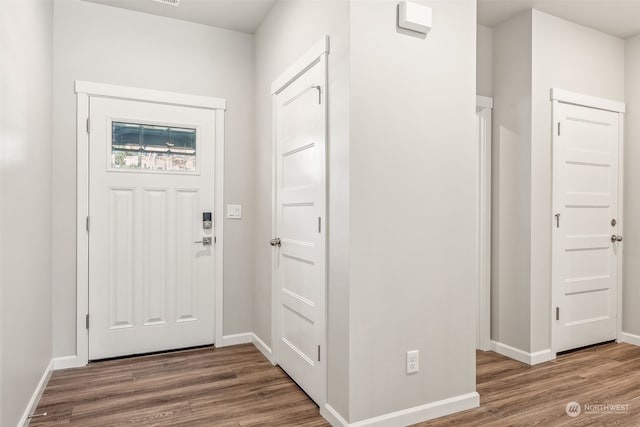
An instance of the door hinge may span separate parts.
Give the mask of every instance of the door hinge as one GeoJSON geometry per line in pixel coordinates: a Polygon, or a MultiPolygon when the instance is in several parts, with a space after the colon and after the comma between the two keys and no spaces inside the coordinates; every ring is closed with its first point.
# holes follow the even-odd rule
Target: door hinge
{"type": "Polygon", "coordinates": [[[318,233],[321,233],[321,217],[318,217],[318,233]]]}
{"type": "Polygon", "coordinates": [[[557,135],[560,136],[561,132],[561,124],[562,123],[558,122],[557,127],[557,135]]]}
{"type": "Polygon", "coordinates": [[[559,307],[556,307],[556,320],[559,320],[560,314],[559,315],[560,311],[559,307]]]}
{"type": "Polygon", "coordinates": [[[217,241],[217,237],[215,235],[213,238],[213,242],[215,245],[217,241]]]}
{"type": "Polygon", "coordinates": [[[90,226],[90,218],[88,215],[86,218],[86,231],[89,232],[90,226]]]}
{"type": "Polygon", "coordinates": [[[89,327],[89,314],[86,314],[85,322],[86,324],[86,328],[88,331],[89,327]]]}
{"type": "Polygon", "coordinates": [[[556,219],[556,228],[559,228],[560,224],[560,213],[557,213],[554,215],[556,219]]]}
{"type": "Polygon", "coordinates": [[[319,363],[320,361],[320,353],[321,349],[319,344],[317,347],[317,359],[319,363]]]}
{"type": "Polygon", "coordinates": [[[90,119],[91,118],[87,117],[86,122],[86,131],[89,135],[90,133],[90,119]]]}

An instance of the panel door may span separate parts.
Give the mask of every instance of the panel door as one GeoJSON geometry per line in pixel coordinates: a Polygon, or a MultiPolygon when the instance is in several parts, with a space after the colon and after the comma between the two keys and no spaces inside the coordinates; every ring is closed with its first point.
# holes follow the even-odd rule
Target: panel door
{"type": "Polygon", "coordinates": [[[276,246],[277,318],[278,323],[276,344],[277,363],[318,403],[322,401],[324,374],[324,366],[321,348],[325,333],[325,180],[325,61],[321,60],[275,97],[276,131],[276,234],[280,240],[280,246],[276,246]]]}
{"type": "Polygon", "coordinates": [[[621,243],[611,237],[617,235],[620,226],[618,222],[619,142],[619,118],[617,113],[567,104],[559,103],[556,110],[556,121],[560,127],[554,139],[554,180],[553,256],[554,336],[554,351],[561,351],[616,339],[618,262],[621,243]]]}
{"type": "Polygon", "coordinates": [[[205,238],[213,238],[213,229],[203,229],[203,212],[213,212],[214,188],[214,112],[210,110],[117,99],[91,97],[90,101],[89,266],[89,359],[97,359],[209,344],[214,342],[214,245],[199,243],[205,238]]]}

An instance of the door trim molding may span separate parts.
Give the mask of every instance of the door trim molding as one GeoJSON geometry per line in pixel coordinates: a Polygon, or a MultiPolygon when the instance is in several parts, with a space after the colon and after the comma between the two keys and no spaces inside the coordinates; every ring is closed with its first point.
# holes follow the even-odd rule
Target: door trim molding
{"type": "Polygon", "coordinates": [[[224,215],[224,151],[225,139],[224,118],[226,102],[224,99],[129,87],[82,81],[75,81],[77,113],[76,128],[77,153],[76,164],[77,169],[76,178],[77,203],[76,230],[76,345],[75,366],[85,366],[88,362],[89,348],[88,331],[85,326],[85,320],[89,307],[89,243],[85,220],[89,212],[89,136],[86,126],[86,120],[89,116],[89,103],[91,97],[103,97],[192,107],[215,110],[215,127],[214,204],[214,222],[216,241],[214,246],[215,268],[215,306],[214,343],[223,343],[223,305],[224,215]]]}
{"type": "Polygon", "coordinates": [[[491,196],[492,184],[491,180],[492,168],[491,162],[492,156],[492,119],[493,97],[477,96],[476,107],[476,112],[479,116],[480,123],[479,136],[479,155],[480,159],[478,172],[479,176],[478,184],[478,239],[479,269],[478,274],[479,280],[478,287],[477,346],[479,350],[487,351],[491,350],[490,328],[491,312],[491,206],[491,196]]]}
{"type": "Polygon", "coordinates": [[[271,94],[275,95],[283,90],[292,82],[305,72],[320,59],[323,54],[329,54],[329,36],[325,35],[319,40],[286,70],[277,78],[272,82],[271,89],[271,94]]]}
{"type": "MultiPolygon", "coordinates": [[[[326,269],[328,264],[327,239],[329,226],[327,211],[327,156],[329,140],[328,123],[328,111],[329,87],[327,78],[328,70],[329,36],[324,36],[319,40],[272,83],[271,87],[272,103],[272,168],[271,181],[272,195],[272,215],[271,234],[275,238],[277,230],[277,194],[276,190],[277,178],[276,174],[277,166],[277,136],[276,127],[277,95],[318,62],[322,63],[324,73],[325,103],[325,125],[324,164],[323,176],[324,186],[323,193],[325,238],[325,274],[324,281],[325,291],[324,311],[323,315],[324,333],[321,344],[321,364],[324,376],[320,396],[321,402],[316,402],[321,409],[327,403],[328,377],[328,353],[327,349],[328,335],[327,319],[328,305],[328,288],[327,283],[328,273],[326,269]]],[[[272,249],[271,254],[271,335],[270,360],[275,366],[278,362],[277,343],[279,336],[278,320],[279,292],[277,280],[277,254],[272,249]]],[[[270,348],[265,345],[266,350],[270,348]]]]}
{"type": "Polygon", "coordinates": [[[551,101],[555,101],[598,109],[621,113],[625,113],[626,107],[625,103],[581,94],[557,88],[551,88],[550,94],[551,96],[551,101]]]}
{"type": "MultiPolygon", "coordinates": [[[[624,133],[625,129],[624,122],[624,111],[618,114],[619,129],[618,152],[618,210],[619,226],[618,230],[620,235],[624,236],[625,231],[624,222],[624,133]]],[[[618,245],[619,253],[617,263],[618,272],[617,285],[617,309],[616,332],[617,341],[619,342],[622,337],[623,298],[623,287],[624,271],[623,267],[624,251],[625,244],[618,245]]]]}
{"type": "Polygon", "coordinates": [[[196,95],[171,92],[148,89],[123,86],[75,80],[75,92],[85,94],[89,96],[96,96],[129,100],[138,100],[164,104],[176,105],[218,110],[226,110],[226,100],[221,98],[208,97],[196,95]]]}
{"type": "MultiPolygon", "coordinates": [[[[555,158],[555,148],[558,143],[558,137],[555,126],[558,121],[558,107],[560,103],[569,104],[613,112],[618,114],[618,212],[618,233],[624,236],[624,155],[624,116],[626,109],[626,104],[615,101],[580,94],[556,88],[550,90],[552,109],[552,127],[551,131],[552,155],[551,172],[552,198],[550,218],[557,212],[558,202],[553,178],[556,173],[555,158]]],[[[623,266],[624,244],[618,246],[618,252],[617,267],[618,271],[616,284],[617,290],[616,337],[619,343],[623,338],[622,326],[623,306],[623,266]]],[[[554,272],[555,246],[556,244],[552,226],[551,231],[551,254],[552,258],[551,269],[551,283],[550,314],[553,315],[557,300],[556,293],[552,285],[555,279],[554,272]]],[[[554,354],[556,350],[556,324],[552,316],[550,323],[550,347],[554,354]]]]}

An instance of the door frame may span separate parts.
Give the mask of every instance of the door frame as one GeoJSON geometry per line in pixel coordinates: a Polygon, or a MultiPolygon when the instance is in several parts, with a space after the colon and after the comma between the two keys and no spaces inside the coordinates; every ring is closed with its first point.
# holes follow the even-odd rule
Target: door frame
{"type": "Polygon", "coordinates": [[[214,343],[223,343],[223,270],[224,224],[223,208],[224,198],[224,117],[226,106],[225,99],[122,86],[75,80],[75,89],[77,106],[76,138],[77,142],[76,175],[77,206],[76,227],[76,353],[75,367],[85,366],[88,362],[89,346],[89,336],[86,322],[89,306],[89,234],[87,230],[87,220],[89,213],[89,103],[91,97],[103,97],[134,101],[141,101],[169,105],[191,107],[213,110],[215,115],[214,213],[214,226],[216,241],[214,247],[215,285],[214,289],[215,307],[214,343]]]}
{"type": "MultiPolygon", "coordinates": [[[[560,206],[559,196],[555,188],[555,181],[554,177],[558,175],[555,152],[555,148],[558,143],[557,125],[559,120],[558,114],[558,107],[560,103],[574,105],[617,113],[619,130],[618,141],[618,226],[618,233],[624,235],[623,203],[624,189],[624,115],[626,111],[626,103],[581,94],[557,88],[551,88],[550,95],[552,106],[552,124],[551,128],[552,138],[552,163],[551,167],[552,175],[551,183],[552,199],[552,210],[549,215],[550,223],[554,220],[553,216],[560,206]]],[[[551,351],[555,355],[557,347],[557,331],[558,325],[556,320],[554,307],[559,306],[559,296],[554,287],[556,268],[555,254],[558,248],[552,225],[551,228],[551,277],[550,320],[551,351]]],[[[617,271],[616,332],[616,341],[621,342],[622,325],[623,259],[624,245],[620,245],[618,248],[617,271]]]]}
{"type": "Polygon", "coordinates": [[[478,131],[479,168],[477,205],[478,209],[478,252],[479,256],[478,271],[478,288],[476,342],[477,349],[485,351],[491,350],[490,324],[491,320],[491,243],[492,163],[492,119],[493,97],[476,96],[476,112],[479,116],[480,129],[478,131]]]}
{"type": "MultiPolygon", "coordinates": [[[[323,179],[325,185],[324,192],[325,261],[328,261],[328,252],[327,238],[330,225],[328,219],[327,211],[328,153],[329,136],[328,127],[328,70],[329,36],[323,36],[284,72],[271,83],[272,104],[272,236],[276,236],[277,228],[277,201],[276,192],[277,178],[276,174],[277,158],[277,150],[276,111],[277,105],[276,96],[319,61],[324,70],[325,104],[325,143],[323,179]]],[[[277,342],[280,338],[280,331],[278,325],[278,311],[280,303],[277,272],[277,252],[272,250],[271,261],[272,270],[271,279],[272,304],[271,311],[271,361],[274,365],[278,365],[277,342]]],[[[324,295],[325,300],[323,316],[324,332],[322,336],[320,363],[324,378],[320,395],[321,402],[316,402],[320,408],[324,407],[327,401],[328,378],[327,373],[328,360],[327,344],[328,340],[327,335],[328,331],[327,324],[328,301],[327,297],[328,283],[328,262],[325,262],[325,291],[324,295]]]]}

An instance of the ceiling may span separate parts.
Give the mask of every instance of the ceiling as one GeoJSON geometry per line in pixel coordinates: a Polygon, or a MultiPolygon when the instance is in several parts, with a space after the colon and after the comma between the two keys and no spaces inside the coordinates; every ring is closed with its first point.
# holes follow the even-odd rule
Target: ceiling
{"type": "Polygon", "coordinates": [[[137,11],[222,28],[253,34],[274,5],[277,0],[181,0],[180,5],[176,7],[151,0],[85,0],[85,1],[137,11]]]}
{"type": "Polygon", "coordinates": [[[640,34],[640,0],[545,0],[541,1],[531,0],[478,0],[478,23],[490,27],[494,26],[531,8],[598,30],[623,39],[640,34]]]}
{"type": "MultiPolygon", "coordinates": [[[[492,27],[516,15],[532,8],[624,39],[640,33],[640,0],[478,0],[478,22],[483,25],[492,27]]],[[[188,21],[253,34],[274,5],[277,0],[182,0],[178,7],[151,0],[84,0],[90,2],[188,21]]]]}

